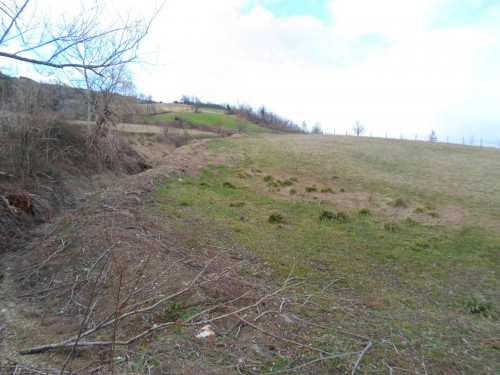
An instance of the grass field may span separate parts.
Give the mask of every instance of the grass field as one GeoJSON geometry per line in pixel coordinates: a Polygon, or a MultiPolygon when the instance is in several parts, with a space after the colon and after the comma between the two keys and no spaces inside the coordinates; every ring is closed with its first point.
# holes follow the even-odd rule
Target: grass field
{"type": "Polygon", "coordinates": [[[196,113],[180,112],[178,113],[168,113],[144,117],[140,118],[144,121],[152,123],[161,122],[167,123],[172,122],[177,117],[190,122],[196,125],[206,125],[216,127],[220,126],[221,128],[228,129],[234,132],[239,132],[241,127],[242,132],[270,132],[270,129],[245,121],[241,120],[242,122],[235,117],[218,113],[196,113]]]}
{"type": "MultiPolygon", "coordinates": [[[[329,322],[339,329],[368,337],[375,343],[363,360],[366,373],[459,373],[498,373],[499,326],[500,182],[500,150],[449,145],[352,137],[285,135],[254,135],[252,136],[210,141],[209,149],[216,155],[233,155],[229,163],[213,165],[203,170],[201,177],[186,176],[166,184],[157,192],[150,209],[168,219],[186,244],[194,248],[202,243],[223,246],[241,245],[255,261],[242,272],[282,282],[290,273],[305,281],[305,287],[289,297],[297,300],[307,295],[307,308],[302,317],[318,324],[329,322]]],[[[304,334],[314,338],[319,345],[335,342],[339,349],[352,350],[353,343],[339,333],[320,334],[312,328],[304,334]]],[[[342,368],[344,359],[336,359],[335,366],[342,368]]]]}

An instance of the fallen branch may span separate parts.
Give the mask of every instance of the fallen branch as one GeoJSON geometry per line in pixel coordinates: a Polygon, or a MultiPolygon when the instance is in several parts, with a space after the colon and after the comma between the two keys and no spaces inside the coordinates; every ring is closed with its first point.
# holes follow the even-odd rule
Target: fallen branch
{"type": "Polygon", "coordinates": [[[295,341],[276,335],[273,333],[265,330],[256,325],[253,324],[247,321],[240,317],[239,318],[240,320],[247,325],[265,334],[278,340],[282,341],[301,347],[323,354],[330,355],[331,357],[332,353],[327,352],[318,348],[295,341]]]}
{"type": "Polygon", "coordinates": [[[36,354],[55,349],[71,347],[86,347],[105,346],[116,345],[123,346],[128,345],[133,342],[151,333],[169,326],[177,324],[175,322],[169,322],[153,326],[146,330],[133,337],[126,340],[118,341],[103,341],[87,342],[81,341],[77,342],[73,341],[69,342],[63,342],[52,344],[44,345],[37,347],[32,348],[19,351],[20,355],[36,354]]]}
{"type": "Polygon", "coordinates": [[[293,368],[267,373],[268,374],[280,374],[290,372],[294,372],[301,369],[311,365],[315,363],[329,360],[337,358],[345,357],[359,354],[362,352],[350,352],[352,353],[337,354],[329,356],[318,358],[318,359],[307,362],[304,364],[293,368]]]}
{"type": "Polygon", "coordinates": [[[365,354],[372,346],[373,345],[371,341],[366,345],[366,346],[362,352],[360,354],[355,364],[351,373],[351,375],[354,375],[361,362],[362,359],[365,354]]]}

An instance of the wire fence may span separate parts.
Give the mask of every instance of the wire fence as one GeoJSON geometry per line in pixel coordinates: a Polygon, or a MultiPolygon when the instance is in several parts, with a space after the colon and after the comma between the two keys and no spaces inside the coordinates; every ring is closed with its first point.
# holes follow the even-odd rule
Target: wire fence
{"type": "MultiPolygon", "coordinates": [[[[491,139],[487,139],[473,136],[461,137],[440,136],[435,135],[434,142],[443,143],[479,147],[500,148],[500,141],[495,141],[491,139]]],[[[401,133],[397,135],[386,132],[385,135],[374,135],[371,133],[365,133],[359,136],[374,138],[396,139],[410,141],[430,141],[430,137],[427,133],[426,135],[416,133],[412,136],[407,134],[401,133]]],[[[335,135],[356,136],[356,135],[349,131],[341,132],[334,130],[331,134],[335,135]]]]}

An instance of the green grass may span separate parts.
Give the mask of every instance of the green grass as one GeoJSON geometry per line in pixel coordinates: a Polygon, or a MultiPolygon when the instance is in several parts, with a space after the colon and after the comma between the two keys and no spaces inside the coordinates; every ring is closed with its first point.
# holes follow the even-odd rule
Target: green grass
{"type": "MultiPolygon", "coordinates": [[[[485,164],[492,151],[464,149],[465,156],[455,151],[455,146],[435,148],[433,144],[404,145],[342,137],[321,137],[271,136],[254,136],[242,138],[210,141],[213,153],[243,155],[232,159],[232,166],[219,165],[206,168],[200,178],[185,177],[180,181],[169,182],[156,193],[154,211],[171,218],[169,223],[186,243],[197,245],[209,242],[227,241],[240,244],[257,260],[254,267],[268,270],[265,274],[278,281],[283,281],[290,273],[306,281],[305,294],[320,290],[328,280],[339,280],[329,292],[311,299],[319,307],[306,318],[318,321],[338,317],[336,324],[357,332],[388,340],[401,351],[451,368],[460,362],[471,372],[488,372],[487,368],[496,368],[497,349],[490,345],[483,345],[481,331],[499,337],[498,309],[500,234],[496,210],[500,198],[494,194],[500,184],[498,177],[489,175],[477,184],[478,171],[490,170],[485,164]],[[317,193],[322,198],[316,200],[302,191],[313,186],[347,187],[345,194],[317,193]],[[281,184],[281,189],[268,189],[269,182],[292,180],[293,190],[281,184]],[[449,210],[470,213],[457,222],[446,216],[449,210]],[[238,178],[241,173],[253,174],[258,169],[260,178],[238,178]],[[408,206],[394,204],[403,195],[408,206]],[[429,154],[440,161],[428,166],[429,154]],[[405,151],[417,147],[421,155],[405,151]],[[440,212],[439,218],[431,216],[427,212],[440,212]],[[189,231],[196,222],[197,232],[189,231]],[[464,360],[463,351],[471,353],[464,360]],[[396,160],[387,160],[390,153],[396,160]],[[467,184],[462,191],[456,187],[467,184]],[[438,178],[446,176],[444,183],[438,178]]],[[[393,354],[392,345],[378,347],[376,363],[393,354]]]]}
{"type": "MultiPolygon", "coordinates": [[[[196,125],[221,126],[221,128],[227,129],[235,132],[239,132],[239,121],[236,117],[224,114],[210,113],[169,113],[144,117],[141,120],[151,123],[162,122],[168,123],[174,121],[176,117],[177,117],[190,122],[196,125]]],[[[243,132],[271,132],[271,130],[267,128],[251,123],[247,121],[243,121],[243,132]]]]}

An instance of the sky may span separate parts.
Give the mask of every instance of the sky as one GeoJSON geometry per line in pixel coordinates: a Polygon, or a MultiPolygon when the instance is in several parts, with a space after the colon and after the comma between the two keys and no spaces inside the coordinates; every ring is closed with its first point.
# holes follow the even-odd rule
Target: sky
{"type": "MultiPolygon", "coordinates": [[[[138,90],[158,101],[171,102],[187,94],[215,103],[246,104],[258,109],[262,104],[269,110],[300,124],[304,121],[311,127],[318,121],[326,133],[346,134],[357,120],[365,125],[367,136],[413,139],[427,139],[433,129],[440,141],[472,143],[500,147],[500,13],[500,0],[173,0],[166,1],[141,49],[147,63],[131,67],[138,90]]],[[[123,0],[116,2],[125,8],[129,3],[133,14],[146,14],[160,3],[154,0],[123,0]]]]}

